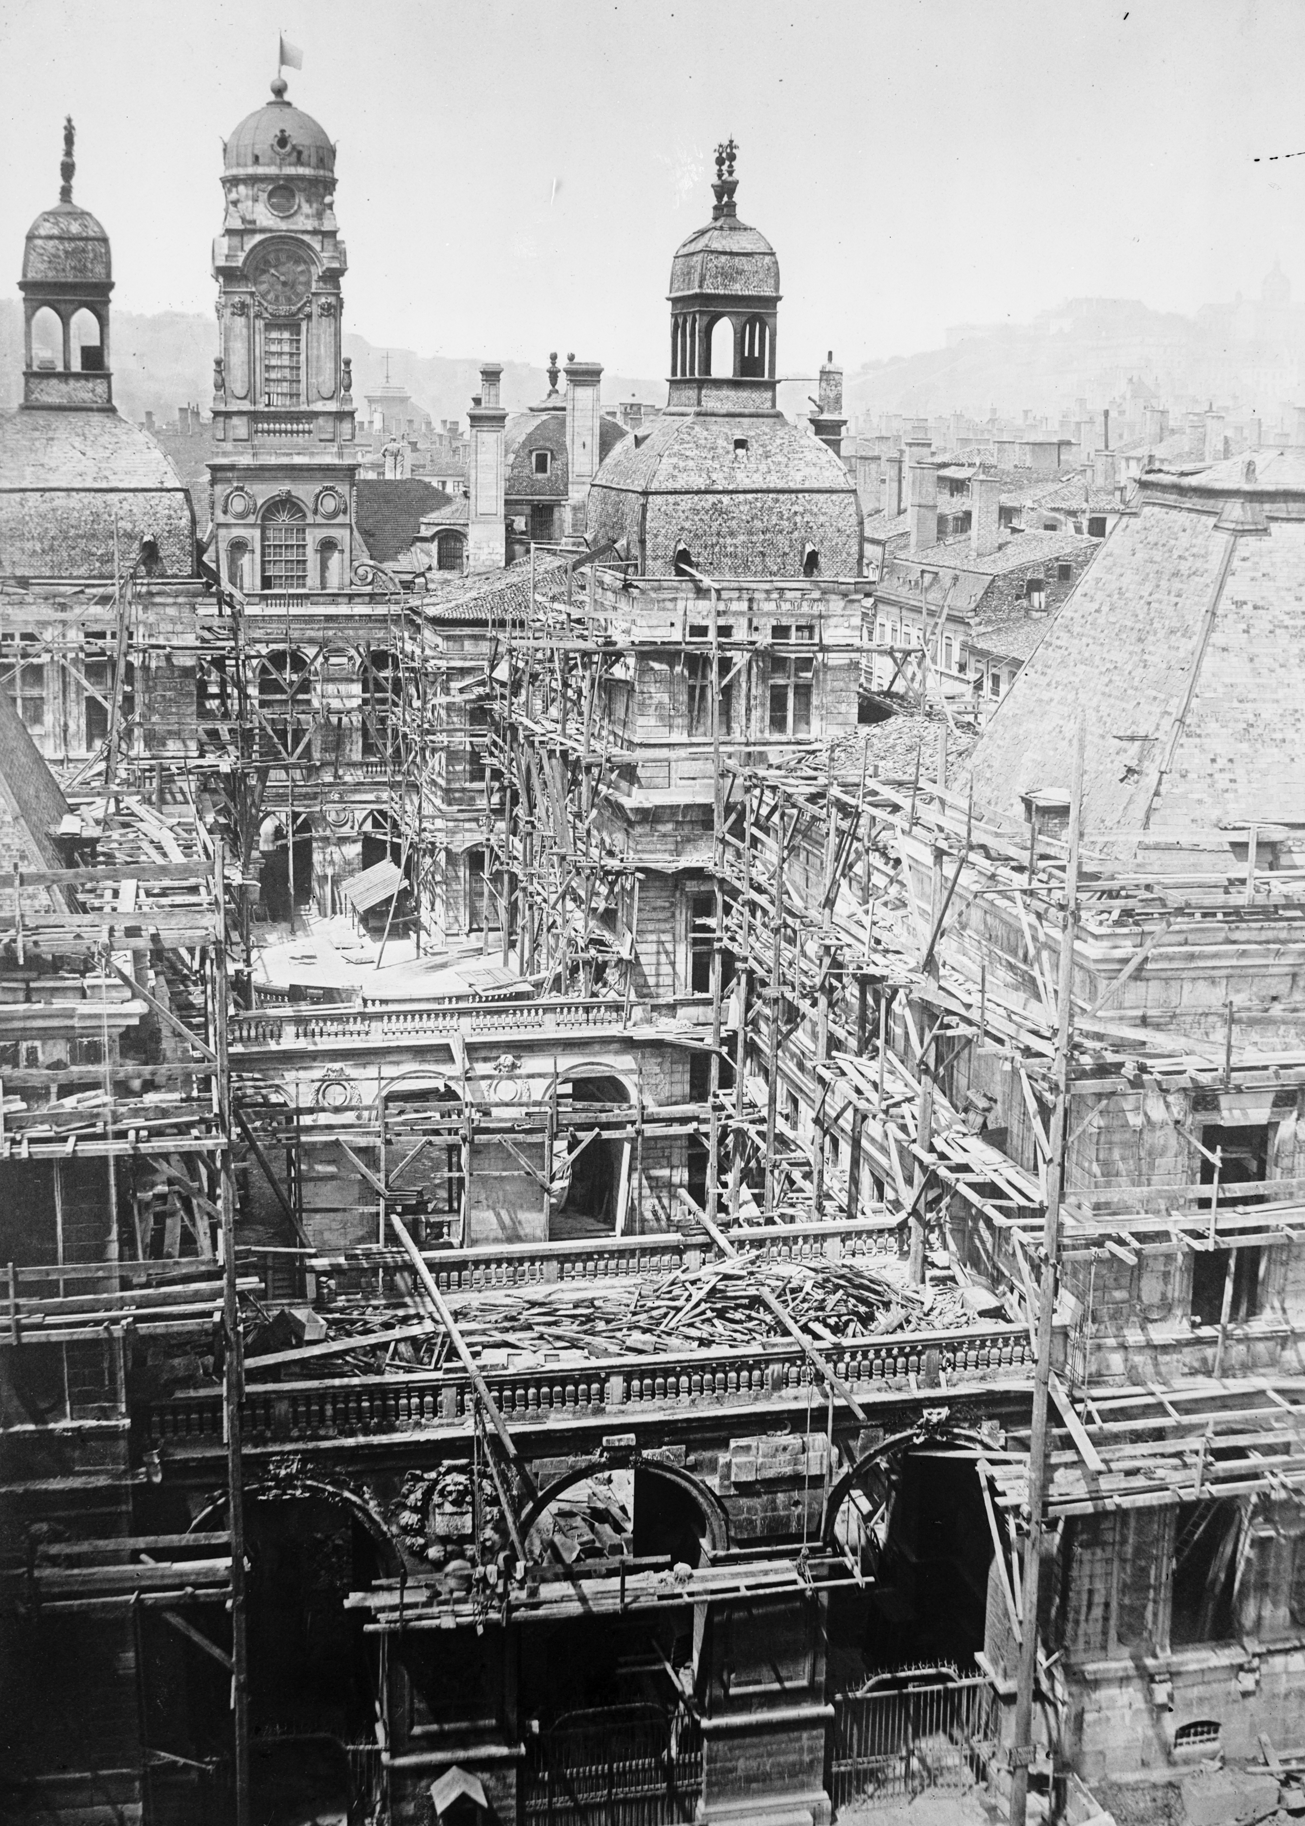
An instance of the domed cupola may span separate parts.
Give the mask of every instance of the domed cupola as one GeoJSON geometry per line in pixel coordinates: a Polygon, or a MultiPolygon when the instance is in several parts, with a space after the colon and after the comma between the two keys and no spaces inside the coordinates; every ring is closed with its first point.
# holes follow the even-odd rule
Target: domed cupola
{"type": "Polygon", "coordinates": [[[335,147],[319,123],[286,100],[287,84],[279,75],[271,86],[273,100],[247,116],[235,129],[224,147],[224,167],[227,172],[259,169],[290,172],[304,169],[334,173],[335,147]]]}
{"type": "Polygon", "coordinates": [[[781,297],[778,259],[765,236],[739,219],[735,200],[737,147],[732,139],[717,147],[712,221],[686,238],[673,257],[669,297],[672,309],[671,366],[669,405],[730,412],[774,411],[777,308],[781,297]]]}
{"type": "Polygon", "coordinates": [[[607,451],[587,493],[585,531],[591,549],[613,547],[640,577],[697,576],[765,579],[858,578],[862,572],[863,518],[854,482],[833,447],[841,430],[841,391],[835,390],[832,361],[822,382],[817,437],[789,422],[776,406],[775,329],[780,292],[778,260],[764,237],[738,220],[735,207],[737,149],[732,140],[717,148],[712,221],[680,244],[672,266],[672,369],[666,411],[607,451]]]}
{"type": "Polygon", "coordinates": [[[24,407],[112,410],[111,375],[109,369],[109,299],[112,288],[110,242],[97,218],[72,202],[75,131],[70,117],[65,122],[59,203],[37,216],[26,236],[20,289],[24,298],[24,407]]]}

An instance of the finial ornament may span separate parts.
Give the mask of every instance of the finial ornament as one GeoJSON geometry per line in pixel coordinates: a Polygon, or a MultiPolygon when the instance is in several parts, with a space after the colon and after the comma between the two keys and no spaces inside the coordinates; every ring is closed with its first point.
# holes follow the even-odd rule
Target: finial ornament
{"type": "Polygon", "coordinates": [[[736,213],[734,198],[739,182],[734,174],[738,148],[732,137],[727,141],[719,144],[715,150],[716,180],[712,187],[715,198],[713,220],[734,217],[736,213]]]}
{"type": "Polygon", "coordinates": [[[560,376],[560,370],[558,366],[558,358],[556,350],[549,353],[549,365],[546,369],[550,392],[556,392],[558,380],[560,376]]]}
{"type": "Polygon", "coordinates": [[[63,155],[60,166],[61,183],[60,192],[60,203],[68,203],[72,202],[72,180],[75,173],[74,149],[75,129],[70,115],[65,118],[63,155]]]}
{"type": "Polygon", "coordinates": [[[733,179],[737,154],[737,145],[732,137],[728,141],[718,144],[715,150],[715,160],[718,182],[728,176],[733,179]]]}

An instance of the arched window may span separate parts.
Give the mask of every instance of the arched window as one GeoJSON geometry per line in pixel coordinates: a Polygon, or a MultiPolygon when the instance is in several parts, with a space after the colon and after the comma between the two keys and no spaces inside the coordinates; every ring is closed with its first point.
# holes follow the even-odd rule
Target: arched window
{"type": "Polygon", "coordinates": [[[106,367],[101,324],[93,312],[83,307],[74,314],[70,328],[71,366],[76,370],[84,372],[101,372],[106,367]]]}
{"type": "Polygon", "coordinates": [[[820,567],[818,549],[813,545],[808,543],[805,548],[802,569],[803,576],[809,578],[818,575],[820,567]]]}
{"type": "Polygon", "coordinates": [[[683,544],[678,544],[675,551],[673,564],[674,574],[678,576],[686,576],[691,574],[694,567],[691,554],[687,546],[683,544]]]}
{"type": "Polygon", "coordinates": [[[311,688],[308,661],[302,653],[290,649],[270,653],[258,669],[258,701],[262,730],[262,746],[272,759],[292,756],[297,752],[311,725],[311,688]]]}
{"type": "Polygon", "coordinates": [[[727,318],[722,317],[715,320],[710,327],[704,370],[706,374],[719,377],[731,377],[734,371],[734,330],[732,322],[727,318]]]}
{"type": "Polygon", "coordinates": [[[464,554],[464,540],[460,534],[452,532],[443,532],[438,535],[436,542],[436,566],[439,571],[461,572],[463,568],[464,554]]]}
{"type": "Polygon", "coordinates": [[[767,324],[762,317],[752,317],[744,324],[740,373],[743,377],[762,378],[767,376],[768,367],[769,337],[767,324]]]}
{"type": "Polygon", "coordinates": [[[247,588],[247,567],[250,551],[249,541],[243,539],[232,539],[228,545],[226,568],[228,584],[241,591],[247,588]]]}
{"type": "Polygon", "coordinates": [[[324,591],[339,587],[339,563],[341,548],[337,540],[328,538],[320,541],[317,548],[318,572],[318,587],[324,591]]]}
{"type": "Polygon", "coordinates": [[[303,505],[289,497],[282,497],[271,504],[264,513],[262,527],[261,589],[266,590],[306,590],[308,586],[306,513],[303,505]]]}
{"type": "Polygon", "coordinates": [[[364,758],[384,758],[391,750],[397,737],[396,719],[402,700],[402,678],[400,662],[392,652],[382,649],[368,652],[364,657],[361,670],[362,694],[362,751],[364,758]]]}
{"type": "Polygon", "coordinates": [[[30,331],[30,366],[33,370],[54,371],[63,369],[64,325],[54,310],[47,306],[39,309],[32,317],[30,331]]]}

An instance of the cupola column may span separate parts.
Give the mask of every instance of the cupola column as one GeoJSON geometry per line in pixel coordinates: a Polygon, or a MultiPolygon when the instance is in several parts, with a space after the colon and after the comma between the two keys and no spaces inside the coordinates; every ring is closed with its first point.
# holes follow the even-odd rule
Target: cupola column
{"type": "Polygon", "coordinates": [[[75,130],[70,116],[65,122],[59,203],[36,219],[26,237],[20,290],[24,300],[24,408],[113,410],[109,349],[111,265],[108,237],[95,217],[72,202],[75,130]]]}

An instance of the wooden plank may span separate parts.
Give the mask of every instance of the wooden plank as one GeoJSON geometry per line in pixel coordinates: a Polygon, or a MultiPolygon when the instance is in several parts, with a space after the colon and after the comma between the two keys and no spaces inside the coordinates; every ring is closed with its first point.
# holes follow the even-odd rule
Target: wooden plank
{"type": "Polygon", "coordinates": [[[246,1355],[244,1360],[247,1379],[260,1369],[268,1369],[286,1364],[345,1354],[418,1337],[430,1336],[437,1328],[434,1320],[426,1319],[419,1322],[372,1333],[340,1338],[312,1345],[257,1355],[246,1355]]]}

